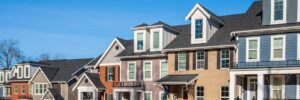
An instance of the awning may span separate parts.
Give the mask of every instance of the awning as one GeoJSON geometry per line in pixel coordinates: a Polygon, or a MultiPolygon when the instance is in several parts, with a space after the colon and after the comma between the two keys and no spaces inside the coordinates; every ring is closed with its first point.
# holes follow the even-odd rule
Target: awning
{"type": "Polygon", "coordinates": [[[188,85],[192,83],[197,79],[198,75],[199,74],[186,74],[184,75],[168,75],[156,81],[155,80],[155,84],[168,85],[188,85]]]}

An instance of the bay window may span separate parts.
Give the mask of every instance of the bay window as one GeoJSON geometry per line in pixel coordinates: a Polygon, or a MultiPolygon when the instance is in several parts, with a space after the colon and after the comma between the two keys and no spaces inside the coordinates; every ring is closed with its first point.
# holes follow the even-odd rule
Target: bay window
{"type": "Polygon", "coordinates": [[[144,64],[144,69],[143,67],[144,73],[143,71],[144,76],[143,74],[145,80],[151,80],[152,78],[152,62],[150,61],[145,61],[144,64]]]}
{"type": "Polygon", "coordinates": [[[128,79],[128,80],[132,80],[132,81],[136,79],[136,63],[129,63],[128,66],[128,77],[127,75],[128,79]]]}
{"type": "Polygon", "coordinates": [[[201,69],[205,69],[205,52],[203,51],[199,51],[197,52],[196,53],[196,64],[197,68],[196,66],[197,70],[201,69]]]}
{"type": "Polygon", "coordinates": [[[283,35],[279,36],[272,36],[271,43],[271,60],[284,60],[285,58],[285,36],[283,35]]]}
{"type": "Polygon", "coordinates": [[[203,37],[203,20],[202,19],[198,19],[196,20],[195,21],[195,39],[198,39],[203,37]]]}
{"type": "Polygon", "coordinates": [[[178,59],[177,57],[178,61],[177,64],[178,62],[178,70],[186,70],[187,64],[187,53],[185,52],[179,52],[178,54],[178,59]]]}
{"type": "Polygon", "coordinates": [[[259,61],[260,53],[260,39],[261,38],[257,37],[252,38],[254,37],[250,38],[247,38],[246,43],[246,61],[259,61]]]}

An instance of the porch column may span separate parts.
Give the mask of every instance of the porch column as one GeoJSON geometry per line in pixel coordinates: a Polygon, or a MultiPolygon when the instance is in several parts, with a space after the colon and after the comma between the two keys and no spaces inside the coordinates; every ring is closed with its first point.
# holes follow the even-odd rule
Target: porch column
{"type": "MultiPolygon", "coordinates": [[[[235,98],[236,88],[235,90],[236,86],[236,75],[234,74],[230,74],[230,78],[229,89],[230,93],[229,91],[229,98],[230,100],[234,100],[235,98]]],[[[259,98],[258,100],[260,100],[259,98]]]]}
{"type": "Polygon", "coordinates": [[[115,91],[113,91],[113,100],[118,100],[118,96],[120,94],[115,91]]]}
{"type": "Polygon", "coordinates": [[[264,96],[264,74],[258,74],[257,77],[257,100],[263,100],[264,96]]]}
{"type": "Polygon", "coordinates": [[[130,92],[130,100],[137,100],[136,95],[136,93],[134,89],[131,89],[130,92]]]}

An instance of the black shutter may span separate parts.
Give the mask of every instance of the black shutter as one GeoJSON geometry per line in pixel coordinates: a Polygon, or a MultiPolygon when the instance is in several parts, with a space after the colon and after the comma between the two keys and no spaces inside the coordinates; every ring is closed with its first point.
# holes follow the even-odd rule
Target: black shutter
{"type": "Polygon", "coordinates": [[[108,71],[108,67],[105,67],[105,80],[108,81],[108,73],[107,75],[108,71]]]}
{"type": "Polygon", "coordinates": [[[220,69],[220,50],[217,50],[217,69],[220,69]]]}
{"type": "Polygon", "coordinates": [[[193,65],[193,70],[196,70],[196,64],[197,54],[196,56],[197,51],[196,51],[194,52],[193,53],[193,63],[192,67],[193,65]]]}
{"type": "Polygon", "coordinates": [[[186,70],[189,70],[189,66],[190,68],[189,63],[189,52],[186,52],[186,70]]]}
{"type": "Polygon", "coordinates": [[[175,65],[174,68],[175,66],[175,71],[178,71],[178,52],[176,52],[175,55],[175,65]]]}
{"type": "Polygon", "coordinates": [[[206,51],[208,50],[204,51],[205,55],[205,60],[204,58],[205,62],[205,69],[208,69],[208,51],[206,51]]]}
{"type": "Polygon", "coordinates": [[[115,69],[116,67],[111,68],[113,69],[112,73],[113,71],[113,79],[111,80],[115,81],[115,75],[116,77],[115,73],[115,69]]]}
{"type": "Polygon", "coordinates": [[[117,72],[118,76],[117,75],[118,78],[118,80],[119,82],[121,77],[120,74],[121,67],[119,66],[117,66],[118,70],[117,72]]]}
{"type": "Polygon", "coordinates": [[[234,50],[232,49],[230,49],[230,67],[228,68],[233,68],[234,66],[234,60],[233,55],[234,57],[233,53],[234,55],[234,50]]]}

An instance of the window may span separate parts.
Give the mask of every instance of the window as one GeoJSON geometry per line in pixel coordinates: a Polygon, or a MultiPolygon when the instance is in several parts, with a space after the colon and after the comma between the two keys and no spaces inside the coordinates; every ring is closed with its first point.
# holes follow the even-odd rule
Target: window
{"type": "Polygon", "coordinates": [[[160,47],[160,33],[158,32],[153,32],[153,42],[152,40],[153,44],[153,49],[159,49],[160,47]]]}
{"type": "Polygon", "coordinates": [[[152,100],[152,92],[148,91],[144,92],[144,100],[152,100]]]}
{"type": "Polygon", "coordinates": [[[18,94],[18,85],[15,85],[14,88],[14,93],[17,94],[18,94]]]}
{"type": "Polygon", "coordinates": [[[271,95],[271,99],[274,100],[283,100],[284,98],[284,76],[280,76],[278,75],[276,76],[271,76],[271,93],[270,91],[271,95]]]}
{"type": "Polygon", "coordinates": [[[12,88],[8,87],[6,89],[6,95],[10,96],[11,94],[11,89],[12,88]]]}
{"type": "Polygon", "coordinates": [[[106,76],[108,81],[113,81],[114,77],[114,67],[107,67],[107,75],[106,76]]]}
{"type": "Polygon", "coordinates": [[[25,85],[22,85],[21,90],[22,88],[21,92],[22,90],[22,94],[25,94],[25,85]]]}
{"type": "Polygon", "coordinates": [[[105,99],[106,100],[113,100],[113,94],[111,94],[107,93],[105,99]]]}
{"type": "Polygon", "coordinates": [[[166,93],[162,91],[162,93],[161,91],[159,97],[160,95],[160,99],[158,100],[167,100],[167,93],[166,93]]]}
{"type": "Polygon", "coordinates": [[[143,67],[144,72],[144,76],[143,74],[144,77],[144,80],[151,80],[152,78],[152,62],[150,61],[145,61],[144,64],[144,69],[143,67]]]}
{"type": "Polygon", "coordinates": [[[137,33],[137,50],[143,50],[144,48],[144,43],[143,38],[144,40],[144,34],[142,33],[137,33]]]}
{"type": "Polygon", "coordinates": [[[247,50],[246,53],[246,57],[247,57],[246,61],[259,61],[259,57],[260,55],[259,51],[260,47],[260,39],[257,37],[253,38],[247,38],[246,49],[247,50]]]}
{"type": "Polygon", "coordinates": [[[197,86],[196,91],[196,100],[204,100],[204,87],[202,86],[197,86]]]}
{"type": "Polygon", "coordinates": [[[25,66],[24,69],[25,78],[29,78],[30,77],[29,72],[30,74],[29,70],[30,72],[29,67],[30,66],[25,66]]]}
{"type": "Polygon", "coordinates": [[[283,0],[274,0],[274,7],[273,5],[274,9],[274,17],[273,15],[274,19],[275,20],[283,20],[283,8],[284,4],[283,6],[283,0]]]}
{"type": "Polygon", "coordinates": [[[221,62],[220,61],[221,67],[221,68],[225,69],[223,68],[229,68],[230,64],[230,50],[222,50],[220,51],[221,53],[220,52],[221,56],[220,60],[221,62]]]}
{"type": "Polygon", "coordinates": [[[32,94],[33,88],[31,83],[29,86],[29,94],[32,94]]]}
{"type": "Polygon", "coordinates": [[[187,59],[187,53],[185,52],[179,52],[178,55],[178,70],[186,70],[187,64],[186,57],[187,59]]]}
{"type": "Polygon", "coordinates": [[[4,82],[4,72],[0,72],[0,82],[4,82]]]}
{"type": "Polygon", "coordinates": [[[205,52],[203,51],[199,51],[197,52],[196,53],[196,63],[197,69],[205,69],[205,52]]]}
{"type": "Polygon", "coordinates": [[[271,45],[271,60],[284,60],[285,58],[285,36],[272,36],[271,45]]]}
{"type": "Polygon", "coordinates": [[[10,82],[11,74],[10,72],[6,72],[6,82],[10,82]]]}
{"type": "Polygon", "coordinates": [[[93,92],[82,92],[82,100],[93,100],[93,92]]]}
{"type": "Polygon", "coordinates": [[[39,83],[35,84],[35,95],[42,95],[46,92],[46,88],[47,88],[45,83],[39,83]]]}
{"type": "Polygon", "coordinates": [[[136,64],[134,63],[129,63],[128,66],[128,80],[135,80],[136,78],[136,64]]]}
{"type": "Polygon", "coordinates": [[[229,100],[229,87],[227,86],[222,86],[221,89],[221,100],[229,100]]]}
{"type": "Polygon", "coordinates": [[[203,37],[202,30],[203,32],[203,20],[201,19],[197,19],[199,20],[195,20],[195,39],[198,39],[203,37]]]}
{"type": "Polygon", "coordinates": [[[168,62],[167,64],[166,60],[163,60],[159,63],[161,63],[160,66],[160,78],[161,78],[167,75],[168,73],[168,62]]]}
{"type": "Polygon", "coordinates": [[[18,78],[22,78],[22,67],[18,67],[18,78]]]}

